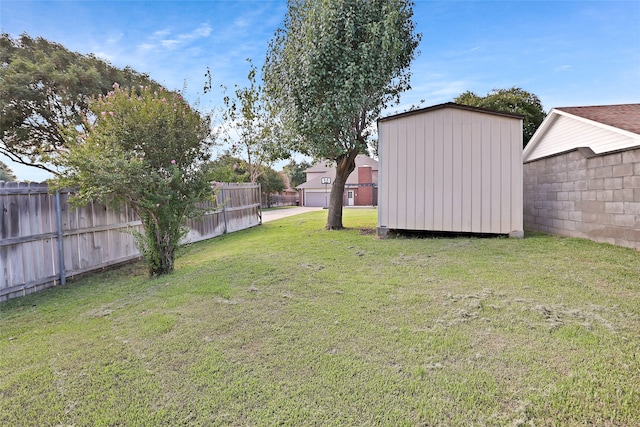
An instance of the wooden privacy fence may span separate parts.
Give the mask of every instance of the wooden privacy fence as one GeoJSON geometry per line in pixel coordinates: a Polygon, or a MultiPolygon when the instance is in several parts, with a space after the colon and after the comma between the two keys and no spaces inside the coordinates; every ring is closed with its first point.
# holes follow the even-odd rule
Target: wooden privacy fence
{"type": "MultiPolygon", "coordinates": [[[[137,259],[141,257],[131,231],[142,231],[141,222],[135,212],[126,205],[117,210],[107,209],[104,205],[93,203],[81,208],[73,208],[68,205],[69,191],[61,191],[55,194],[50,194],[46,183],[0,182],[0,301],[29,294],[53,286],[65,283],[66,278],[137,259]]],[[[201,219],[188,221],[184,224],[189,230],[186,241],[195,242],[262,224],[262,217],[259,184],[243,184],[220,184],[216,202],[210,202],[205,205],[206,213],[201,219]]]]}

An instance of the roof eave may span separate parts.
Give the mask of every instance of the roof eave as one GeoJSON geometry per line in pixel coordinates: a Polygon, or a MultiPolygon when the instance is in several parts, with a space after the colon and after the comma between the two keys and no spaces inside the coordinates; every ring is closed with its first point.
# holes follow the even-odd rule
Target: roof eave
{"type": "Polygon", "coordinates": [[[539,142],[558,117],[558,112],[553,108],[545,118],[523,150],[523,162],[527,161],[529,155],[538,144],[539,142]]]}
{"type": "Polygon", "coordinates": [[[567,112],[560,109],[554,109],[558,114],[573,118],[579,121],[590,124],[594,126],[598,127],[626,136],[633,138],[639,138],[640,134],[633,132],[614,126],[603,123],[596,120],[589,119],[584,117],[567,112]]]}
{"type": "Polygon", "coordinates": [[[609,125],[564,111],[560,109],[553,108],[536,131],[527,145],[524,149],[523,154],[523,162],[527,162],[530,161],[529,156],[559,116],[569,117],[575,120],[579,121],[604,129],[635,139],[640,138],[639,134],[632,132],[613,126],[609,125]]]}

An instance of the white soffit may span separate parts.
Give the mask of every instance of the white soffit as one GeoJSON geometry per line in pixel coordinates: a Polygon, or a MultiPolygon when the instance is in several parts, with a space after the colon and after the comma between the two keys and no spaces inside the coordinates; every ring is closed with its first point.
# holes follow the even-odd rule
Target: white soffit
{"type": "MultiPolygon", "coordinates": [[[[570,146],[565,146],[563,150],[551,153],[544,152],[540,155],[536,155],[537,148],[541,141],[543,141],[545,136],[557,121],[559,117],[565,117],[576,121],[585,124],[604,130],[609,131],[624,137],[629,138],[630,142],[622,145],[618,148],[629,148],[635,146],[640,146],[640,135],[620,128],[589,119],[556,109],[552,109],[523,151],[523,161],[528,162],[543,157],[583,146],[579,144],[574,144],[570,146]]],[[[590,147],[595,152],[599,154],[606,151],[598,150],[597,147],[590,147]]]]}

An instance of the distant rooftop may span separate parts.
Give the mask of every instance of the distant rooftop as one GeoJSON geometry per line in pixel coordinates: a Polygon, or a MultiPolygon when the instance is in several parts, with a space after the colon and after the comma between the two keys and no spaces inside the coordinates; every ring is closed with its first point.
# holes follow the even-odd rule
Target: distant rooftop
{"type": "MultiPolygon", "coordinates": [[[[378,170],[378,161],[368,156],[363,154],[358,154],[355,160],[356,168],[363,166],[371,166],[373,170],[378,170]]],[[[327,160],[323,160],[313,165],[309,168],[304,171],[307,173],[320,172],[324,172],[329,170],[334,171],[336,166],[327,160]]]]}

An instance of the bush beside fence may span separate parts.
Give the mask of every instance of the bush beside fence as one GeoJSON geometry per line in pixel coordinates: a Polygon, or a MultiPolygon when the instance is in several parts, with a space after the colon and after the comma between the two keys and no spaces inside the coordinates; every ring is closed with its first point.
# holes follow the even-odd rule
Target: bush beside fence
{"type": "MultiPolygon", "coordinates": [[[[2,208],[0,220],[0,301],[29,294],[53,286],[66,283],[66,278],[138,259],[140,255],[131,231],[142,231],[141,223],[136,213],[126,205],[117,210],[107,209],[104,205],[93,203],[81,208],[69,207],[69,190],[50,195],[46,183],[0,183],[0,204],[2,208]]],[[[261,223],[260,188],[258,184],[222,184],[216,202],[210,202],[205,205],[207,212],[201,219],[187,221],[185,225],[189,230],[186,241],[194,242],[255,226],[261,223]]]]}

